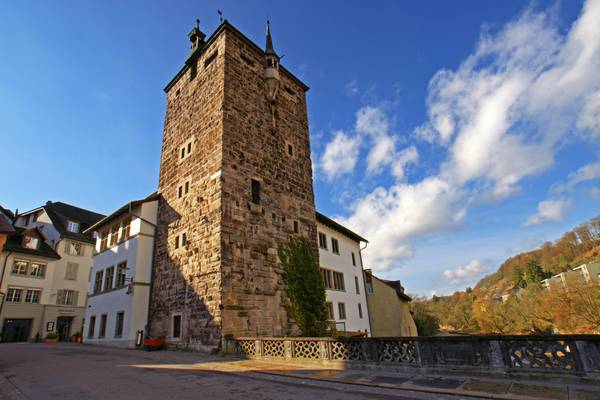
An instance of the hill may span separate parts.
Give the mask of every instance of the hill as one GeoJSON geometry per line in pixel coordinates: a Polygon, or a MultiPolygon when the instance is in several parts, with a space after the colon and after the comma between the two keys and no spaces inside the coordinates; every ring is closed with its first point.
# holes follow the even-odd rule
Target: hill
{"type": "MultiPolygon", "coordinates": [[[[598,306],[600,311],[600,290],[588,289],[579,293],[592,298],[581,299],[584,305],[575,304],[578,300],[570,297],[575,296],[575,291],[567,296],[542,292],[539,282],[543,279],[600,258],[600,217],[596,217],[567,232],[555,242],[546,242],[538,249],[518,254],[504,261],[496,272],[481,279],[474,288],[456,292],[449,296],[435,296],[431,299],[417,299],[412,306],[415,318],[422,334],[430,334],[436,331],[468,333],[522,333],[543,331],[580,332],[589,328],[590,321],[569,321],[569,327],[556,319],[562,319],[557,308],[555,315],[550,315],[550,304],[563,308],[566,301],[576,302],[566,306],[571,308],[576,307],[598,306]],[[547,303],[546,310],[543,303],[547,303]]],[[[580,315],[584,311],[577,311],[580,315]]]]}

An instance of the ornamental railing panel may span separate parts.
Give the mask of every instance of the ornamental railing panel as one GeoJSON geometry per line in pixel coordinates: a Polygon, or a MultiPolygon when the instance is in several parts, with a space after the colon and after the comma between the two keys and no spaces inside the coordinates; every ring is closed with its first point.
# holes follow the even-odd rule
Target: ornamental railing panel
{"type": "Polygon", "coordinates": [[[416,349],[415,342],[412,340],[382,340],[376,341],[377,349],[377,357],[378,361],[388,363],[413,364],[417,364],[416,349]]]}
{"type": "Polygon", "coordinates": [[[262,355],[266,357],[277,358],[285,358],[285,343],[283,339],[266,339],[262,341],[262,355]]]}
{"type": "Polygon", "coordinates": [[[321,359],[321,346],[319,340],[294,340],[293,355],[294,358],[307,359],[321,359]]]}
{"type": "Polygon", "coordinates": [[[528,369],[561,370],[572,371],[577,368],[574,352],[576,351],[574,342],[562,340],[513,340],[506,343],[511,368],[528,369]]]}
{"type": "Polygon", "coordinates": [[[331,360],[354,361],[365,361],[366,358],[363,352],[363,341],[331,341],[329,351],[331,360]]]}

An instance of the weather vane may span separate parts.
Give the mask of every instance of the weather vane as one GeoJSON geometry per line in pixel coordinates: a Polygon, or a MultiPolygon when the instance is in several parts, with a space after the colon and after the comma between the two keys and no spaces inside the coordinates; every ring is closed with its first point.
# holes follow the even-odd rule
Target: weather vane
{"type": "Polygon", "coordinates": [[[221,24],[223,21],[223,14],[221,10],[218,10],[217,12],[219,16],[221,24]]]}
{"type": "Polygon", "coordinates": [[[196,19],[196,28],[199,29],[200,21],[199,19],[196,19]]]}

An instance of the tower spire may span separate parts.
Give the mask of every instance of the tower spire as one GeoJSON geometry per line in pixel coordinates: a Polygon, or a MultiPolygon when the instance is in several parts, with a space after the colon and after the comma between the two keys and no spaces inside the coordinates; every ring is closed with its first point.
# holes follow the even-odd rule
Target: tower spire
{"type": "Polygon", "coordinates": [[[269,19],[267,19],[266,28],[266,41],[265,54],[273,55],[277,55],[276,54],[274,50],[272,40],[270,28],[270,23],[269,19]]]}

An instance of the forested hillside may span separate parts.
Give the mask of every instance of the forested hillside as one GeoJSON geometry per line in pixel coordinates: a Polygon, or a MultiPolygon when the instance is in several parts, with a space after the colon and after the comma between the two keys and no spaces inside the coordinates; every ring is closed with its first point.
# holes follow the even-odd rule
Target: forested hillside
{"type": "Polygon", "coordinates": [[[566,233],[557,242],[548,242],[536,250],[521,253],[506,260],[495,273],[481,279],[475,287],[456,292],[451,296],[434,297],[430,299],[416,299],[413,303],[413,313],[421,334],[425,335],[440,332],[471,333],[494,333],[511,334],[552,332],[561,333],[585,333],[600,332],[600,286],[595,284],[572,288],[562,292],[542,290],[540,280],[600,258],[600,217],[597,217],[566,233]]]}

